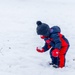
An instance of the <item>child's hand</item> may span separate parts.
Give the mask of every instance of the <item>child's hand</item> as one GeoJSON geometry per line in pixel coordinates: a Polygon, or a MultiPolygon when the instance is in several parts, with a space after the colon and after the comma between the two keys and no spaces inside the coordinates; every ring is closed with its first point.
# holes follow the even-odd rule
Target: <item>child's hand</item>
{"type": "Polygon", "coordinates": [[[44,51],[44,49],[42,47],[41,49],[37,47],[36,50],[41,53],[45,52],[44,51]]]}

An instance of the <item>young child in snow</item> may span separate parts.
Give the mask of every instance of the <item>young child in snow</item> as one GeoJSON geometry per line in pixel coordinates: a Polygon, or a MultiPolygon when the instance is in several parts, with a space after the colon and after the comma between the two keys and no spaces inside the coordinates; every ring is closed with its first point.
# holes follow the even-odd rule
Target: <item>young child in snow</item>
{"type": "Polygon", "coordinates": [[[54,68],[61,68],[65,67],[65,56],[67,51],[69,47],[69,43],[68,40],[64,37],[65,36],[60,33],[61,31],[59,27],[58,26],[54,26],[50,28],[49,25],[46,24],[41,22],[42,21],[38,21],[36,22],[37,26],[36,31],[39,36],[40,34],[40,36],[43,40],[44,38],[45,44],[42,48],[41,50],[38,46],[36,49],[37,51],[41,53],[45,52],[50,49],[50,54],[52,61],[50,64],[51,66],[52,64],[54,68]]]}

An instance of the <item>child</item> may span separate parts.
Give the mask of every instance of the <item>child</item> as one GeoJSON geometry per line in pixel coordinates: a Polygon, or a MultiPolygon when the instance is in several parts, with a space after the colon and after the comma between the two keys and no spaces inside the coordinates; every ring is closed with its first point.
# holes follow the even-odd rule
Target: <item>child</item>
{"type": "Polygon", "coordinates": [[[50,63],[51,66],[52,64],[54,68],[61,68],[65,67],[65,56],[67,51],[69,47],[69,43],[68,40],[64,37],[65,36],[60,33],[61,31],[59,27],[58,26],[54,26],[50,28],[47,24],[40,22],[42,21],[38,21],[36,22],[37,26],[36,31],[39,36],[40,34],[40,36],[43,40],[44,38],[45,44],[42,48],[43,49],[41,49],[37,47],[36,50],[41,53],[45,52],[50,49],[50,54],[52,62],[53,63],[50,63]]]}

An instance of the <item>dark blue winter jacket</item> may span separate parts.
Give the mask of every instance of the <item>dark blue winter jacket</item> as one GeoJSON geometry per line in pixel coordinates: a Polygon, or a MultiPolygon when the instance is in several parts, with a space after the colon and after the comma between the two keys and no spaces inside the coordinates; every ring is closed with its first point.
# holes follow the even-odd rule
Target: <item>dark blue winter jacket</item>
{"type": "Polygon", "coordinates": [[[56,27],[58,26],[52,26],[54,27],[50,28],[50,33],[49,37],[43,39],[46,41],[46,40],[51,39],[50,44],[48,44],[45,42],[45,45],[43,47],[46,52],[49,48],[48,49],[48,45],[49,45],[53,48],[56,48],[60,50],[63,44],[65,46],[69,45],[68,40],[62,36],[61,38],[59,34],[61,32],[60,28],[56,27]],[[62,41],[62,39],[63,39],[63,40],[62,41]]]}

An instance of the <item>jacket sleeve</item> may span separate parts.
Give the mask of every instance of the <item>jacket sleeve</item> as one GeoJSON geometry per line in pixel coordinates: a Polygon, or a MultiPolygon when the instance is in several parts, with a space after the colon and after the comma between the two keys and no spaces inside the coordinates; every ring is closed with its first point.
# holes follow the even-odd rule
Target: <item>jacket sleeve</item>
{"type": "Polygon", "coordinates": [[[51,46],[46,43],[45,44],[42,48],[43,48],[45,52],[49,50],[51,47],[51,46]]]}
{"type": "Polygon", "coordinates": [[[58,33],[54,33],[56,34],[52,34],[52,39],[54,43],[54,47],[52,48],[56,48],[60,49],[61,47],[61,41],[59,36],[58,33]]]}

